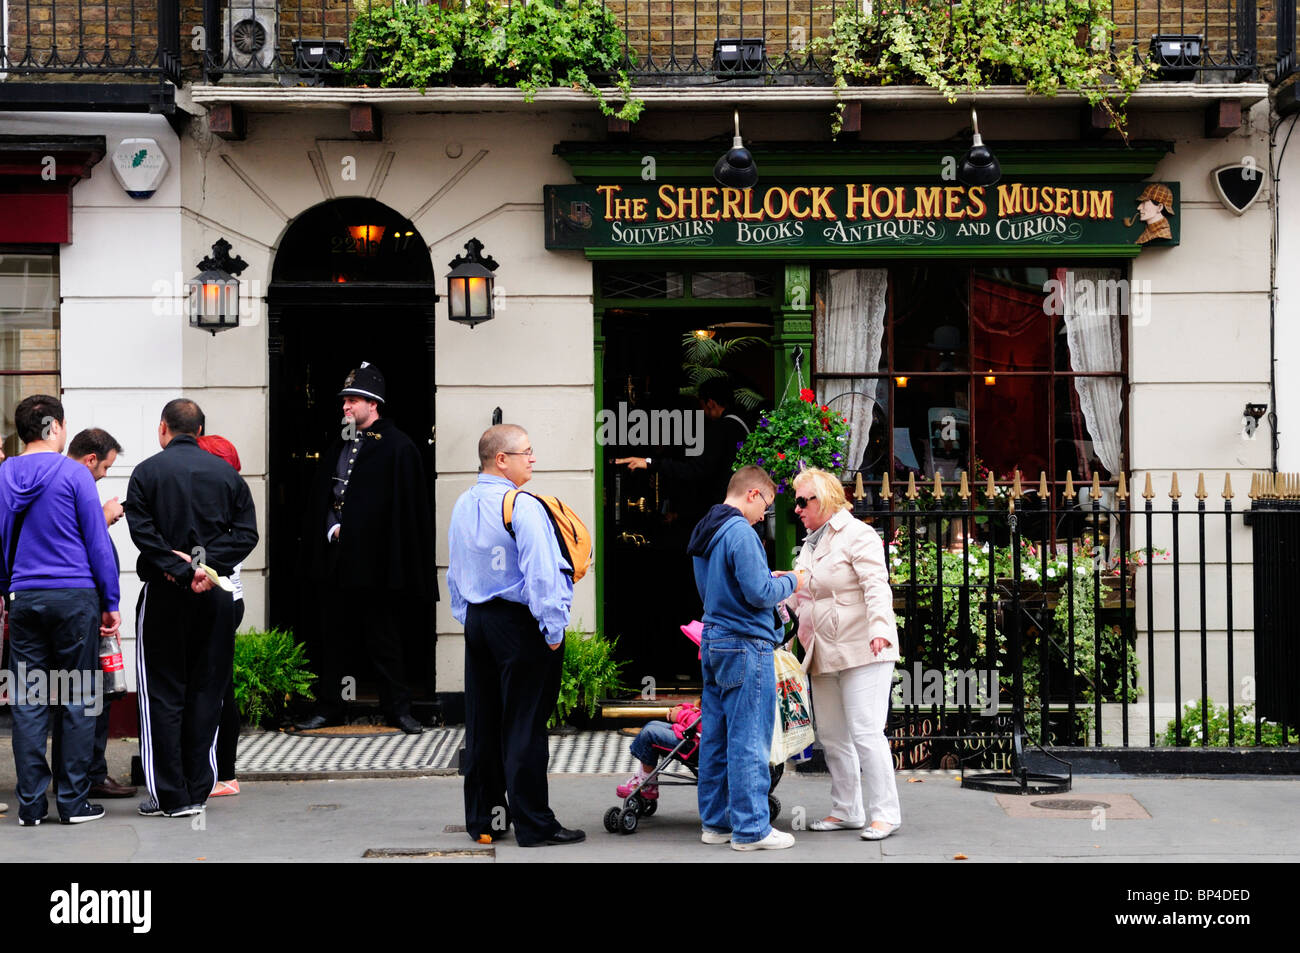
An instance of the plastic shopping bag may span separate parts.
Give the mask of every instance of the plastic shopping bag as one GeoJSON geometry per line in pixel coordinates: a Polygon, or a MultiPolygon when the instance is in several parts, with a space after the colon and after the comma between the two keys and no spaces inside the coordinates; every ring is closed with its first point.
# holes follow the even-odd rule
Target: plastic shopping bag
{"type": "Polygon", "coordinates": [[[800,664],[791,653],[783,649],[778,649],[773,653],[775,666],[777,705],[769,762],[773,765],[781,764],[813,744],[814,736],[811,705],[807,685],[807,678],[800,664]]]}

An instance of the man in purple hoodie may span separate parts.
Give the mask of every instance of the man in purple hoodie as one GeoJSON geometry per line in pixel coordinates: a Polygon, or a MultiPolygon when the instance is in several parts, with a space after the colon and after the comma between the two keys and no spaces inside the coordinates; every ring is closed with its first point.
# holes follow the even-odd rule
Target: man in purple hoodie
{"type": "Polygon", "coordinates": [[[4,583],[10,602],[11,662],[16,675],[17,697],[13,712],[13,740],[20,826],[35,826],[45,818],[51,770],[45,759],[52,682],[60,684],[61,754],[53,768],[61,823],[79,823],[103,817],[104,807],[88,802],[89,774],[102,681],[97,676],[97,638],[120,629],[118,572],[93,477],[87,467],[62,455],[67,439],[62,405],[54,396],[36,395],[24,399],[15,410],[15,423],[25,451],[0,467],[0,550],[4,583]]]}

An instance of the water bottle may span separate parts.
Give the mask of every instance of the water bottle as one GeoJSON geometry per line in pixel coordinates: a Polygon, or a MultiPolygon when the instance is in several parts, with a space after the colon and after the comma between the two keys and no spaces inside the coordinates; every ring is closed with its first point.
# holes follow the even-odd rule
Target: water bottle
{"type": "Polygon", "coordinates": [[[118,634],[100,637],[99,650],[100,667],[103,673],[103,695],[107,702],[124,696],[127,692],[127,684],[123,658],[118,634]]]}

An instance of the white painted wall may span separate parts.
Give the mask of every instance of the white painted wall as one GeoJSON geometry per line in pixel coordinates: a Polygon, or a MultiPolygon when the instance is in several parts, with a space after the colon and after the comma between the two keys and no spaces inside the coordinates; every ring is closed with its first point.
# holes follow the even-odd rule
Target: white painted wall
{"type": "MultiPolygon", "coordinates": [[[[72,433],[91,425],[109,430],[125,448],[113,469],[99,485],[101,497],[123,496],[133,465],[158,450],[157,424],[163,403],[181,393],[182,318],[155,312],[160,283],[193,266],[181,253],[180,142],[162,116],[114,114],[41,113],[0,113],[0,128],[10,135],[104,135],[108,154],[73,190],[72,241],[60,249],[61,374],[67,423],[72,433]],[[120,187],[111,169],[111,154],[122,139],[153,137],[165,152],[170,168],[158,190],[148,199],[131,199],[120,187]]],[[[122,563],[123,645],[131,691],[135,690],[134,612],[139,586],[134,570],[136,555],[124,520],[110,530],[122,563]]]]}

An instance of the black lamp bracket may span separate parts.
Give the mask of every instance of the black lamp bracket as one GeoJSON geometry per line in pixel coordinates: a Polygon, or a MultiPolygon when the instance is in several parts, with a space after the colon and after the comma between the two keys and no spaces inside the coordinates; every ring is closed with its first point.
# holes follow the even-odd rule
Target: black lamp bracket
{"type": "Polygon", "coordinates": [[[482,254],[484,246],[477,238],[472,238],[464,245],[467,255],[458,255],[448,264],[453,268],[466,264],[480,264],[494,272],[499,266],[493,257],[489,256],[484,257],[482,254]]]}
{"type": "Polygon", "coordinates": [[[198,264],[199,271],[220,270],[235,276],[239,274],[249,266],[240,256],[230,257],[231,244],[222,237],[213,244],[211,256],[203,258],[198,264]]]}

